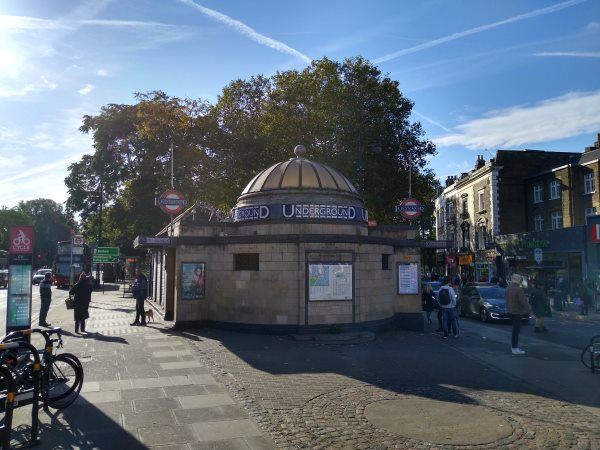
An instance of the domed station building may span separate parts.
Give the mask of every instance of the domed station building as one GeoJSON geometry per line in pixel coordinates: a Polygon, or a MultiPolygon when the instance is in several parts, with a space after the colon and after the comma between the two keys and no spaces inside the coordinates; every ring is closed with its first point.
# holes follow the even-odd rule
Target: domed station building
{"type": "Polygon", "coordinates": [[[151,296],[165,311],[165,318],[172,320],[180,327],[209,326],[272,333],[294,333],[324,331],[335,325],[343,330],[384,328],[394,325],[416,330],[423,329],[419,281],[420,267],[420,248],[413,228],[405,225],[369,226],[368,213],[362,198],[349,180],[334,168],[306,158],[304,146],[297,146],[291,159],[271,166],[256,175],[243,190],[229,216],[225,217],[209,207],[196,204],[175,219],[173,226],[166,227],[155,236],[136,238],[135,246],[149,249],[153,266],[149,278],[151,296]]]}

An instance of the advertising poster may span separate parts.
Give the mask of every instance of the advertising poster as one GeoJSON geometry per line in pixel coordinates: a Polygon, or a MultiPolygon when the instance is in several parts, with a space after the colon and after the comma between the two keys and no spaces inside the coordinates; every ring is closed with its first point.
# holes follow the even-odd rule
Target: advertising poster
{"type": "Polygon", "coordinates": [[[205,298],[205,274],[206,272],[205,263],[182,263],[181,290],[181,300],[193,300],[205,298]]]}
{"type": "Polygon", "coordinates": [[[309,264],[309,300],[352,300],[352,264],[336,263],[332,264],[309,264]]]}
{"type": "Polygon", "coordinates": [[[398,294],[419,294],[419,278],[418,263],[408,263],[406,264],[398,264],[398,294]]]}

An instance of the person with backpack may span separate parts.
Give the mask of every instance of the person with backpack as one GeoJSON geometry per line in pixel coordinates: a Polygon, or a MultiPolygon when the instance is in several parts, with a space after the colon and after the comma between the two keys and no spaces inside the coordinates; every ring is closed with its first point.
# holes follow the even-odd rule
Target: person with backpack
{"type": "Polygon", "coordinates": [[[435,304],[436,300],[431,284],[426,284],[423,289],[422,294],[422,308],[425,313],[426,311],[426,319],[428,324],[432,324],[431,315],[435,308],[435,304]]]}
{"type": "Polygon", "coordinates": [[[450,278],[446,277],[443,282],[443,284],[438,293],[438,303],[440,306],[442,313],[442,322],[444,338],[447,339],[451,330],[454,337],[459,337],[458,323],[456,315],[457,298],[454,290],[450,283],[450,278]]]}

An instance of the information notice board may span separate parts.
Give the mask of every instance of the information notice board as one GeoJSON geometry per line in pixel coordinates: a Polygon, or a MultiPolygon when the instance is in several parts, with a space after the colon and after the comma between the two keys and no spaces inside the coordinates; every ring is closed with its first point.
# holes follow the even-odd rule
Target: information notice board
{"type": "Polygon", "coordinates": [[[419,278],[418,263],[399,263],[398,266],[398,294],[419,294],[419,278]]]}
{"type": "Polygon", "coordinates": [[[308,269],[309,269],[308,277],[309,281],[309,300],[313,301],[318,300],[351,300],[353,297],[353,281],[352,264],[344,263],[309,263],[308,269]]]}
{"type": "Polygon", "coordinates": [[[6,327],[6,333],[13,331],[30,328],[31,324],[32,271],[34,236],[34,227],[26,226],[11,227],[9,234],[9,274],[7,300],[6,327]]]}

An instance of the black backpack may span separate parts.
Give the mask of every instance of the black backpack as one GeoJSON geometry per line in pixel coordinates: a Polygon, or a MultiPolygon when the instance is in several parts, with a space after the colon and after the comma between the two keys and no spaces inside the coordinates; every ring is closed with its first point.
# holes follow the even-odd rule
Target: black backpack
{"type": "Polygon", "coordinates": [[[439,292],[438,301],[440,305],[445,306],[450,305],[451,301],[450,295],[448,290],[449,289],[441,288],[439,292]]]}

